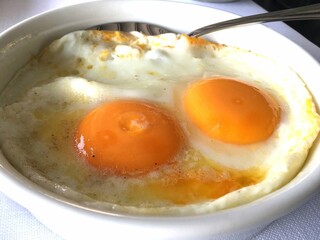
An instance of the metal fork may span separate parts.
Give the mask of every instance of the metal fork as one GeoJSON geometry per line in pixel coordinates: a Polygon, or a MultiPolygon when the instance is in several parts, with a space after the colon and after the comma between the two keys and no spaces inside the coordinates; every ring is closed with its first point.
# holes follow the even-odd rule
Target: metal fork
{"type": "MultiPolygon", "coordinates": [[[[286,21],[305,20],[320,19],[320,4],[314,4],[306,6],[288,9],[260,14],[242,17],[237,18],[221,22],[216,23],[202,27],[193,31],[188,34],[190,36],[197,37],[216,31],[229,28],[240,25],[256,23],[261,23],[277,21],[286,21]]],[[[157,25],[148,23],[136,22],[118,22],[116,23],[110,23],[104,24],[97,26],[92,27],[89,29],[108,30],[115,30],[127,32],[134,31],[138,31],[144,34],[149,35],[156,35],[164,33],[175,32],[167,28],[157,25]]],[[[319,33],[320,35],[320,28],[319,33]]]]}

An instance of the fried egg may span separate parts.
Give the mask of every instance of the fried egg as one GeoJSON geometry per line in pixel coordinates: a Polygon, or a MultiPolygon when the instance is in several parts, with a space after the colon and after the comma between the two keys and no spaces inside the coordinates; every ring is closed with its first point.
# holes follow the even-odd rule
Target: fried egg
{"type": "Polygon", "coordinates": [[[78,31],[66,35],[51,44],[21,69],[0,96],[0,100],[5,103],[0,112],[0,138],[2,151],[18,170],[33,181],[50,190],[87,206],[105,210],[152,214],[190,214],[214,211],[247,203],[274,191],[289,182],[300,170],[319,131],[320,121],[310,94],[297,74],[288,67],[266,57],[233,47],[216,44],[200,38],[191,38],[185,35],[167,34],[156,36],[146,36],[136,32],[129,33],[94,31],[78,31]]]}

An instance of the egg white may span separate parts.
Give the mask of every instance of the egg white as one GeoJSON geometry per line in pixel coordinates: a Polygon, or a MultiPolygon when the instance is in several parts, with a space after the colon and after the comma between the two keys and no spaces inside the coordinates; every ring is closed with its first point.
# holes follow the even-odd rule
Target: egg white
{"type": "MultiPolygon", "coordinates": [[[[194,43],[187,37],[182,35],[166,34],[157,37],[145,36],[135,32],[131,34],[104,34],[94,31],[78,31],[67,35],[49,45],[39,56],[30,61],[14,78],[0,97],[0,101],[8,105],[0,109],[0,142],[2,150],[18,170],[34,181],[55,192],[94,207],[105,209],[113,209],[143,213],[200,213],[235,206],[258,198],[282,186],[295,176],[305,161],[308,151],[319,131],[319,118],[310,95],[298,75],[288,67],[267,58],[240,49],[198,41],[194,43]],[[196,149],[205,157],[224,166],[239,170],[250,169],[255,167],[262,168],[267,172],[262,182],[228,194],[216,200],[189,206],[175,206],[165,203],[135,207],[126,202],[121,202],[121,192],[129,181],[118,178],[110,178],[104,182],[98,172],[75,159],[73,153],[73,140],[74,128],[83,116],[95,107],[107,101],[124,98],[139,99],[154,102],[170,110],[180,122],[189,140],[190,147],[196,149]],[[260,143],[240,146],[228,144],[207,138],[188,120],[183,108],[182,96],[188,84],[198,80],[211,78],[217,76],[235,78],[254,86],[275,98],[281,109],[281,117],[280,124],[269,139],[260,143]],[[105,202],[105,195],[98,196],[103,189],[111,189],[116,183],[118,186],[105,202]],[[27,95],[21,94],[28,91],[27,95]]],[[[141,184],[137,178],[129,184],[141,184]]]]}

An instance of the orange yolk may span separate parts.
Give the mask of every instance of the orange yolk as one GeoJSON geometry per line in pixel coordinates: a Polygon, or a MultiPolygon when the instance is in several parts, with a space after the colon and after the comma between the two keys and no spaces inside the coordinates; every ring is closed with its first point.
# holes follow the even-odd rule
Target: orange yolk
{"type": "Polygon", "coordinates": [[[184,98],[186,111],[192,122],[207,135],[210,137],[224,142],[238,144],[247,144],[254,143],[265,140],[271,135],[279,121],[280,117],[280,108],[273,98],[262,92],[256,88],[238,81],[230,79],[217,78],[208,80],[198,81],[192,84],[187,90],[184,98]]]}
{"type": "Polygon", "coordinates": [[[107,103],[95,109],[84,117],[78,127],[76,134],[76,147],[82,157],[90,164],[98,169],[109,170],[121,175],[129,175],[148,172],[163,164],[167,163],[173,160],[180,151],[183,145],[182,131],[174,119],[170,117],[165,110],[153,104],[138,101],[128,100],[119,100],[107,103]]]}

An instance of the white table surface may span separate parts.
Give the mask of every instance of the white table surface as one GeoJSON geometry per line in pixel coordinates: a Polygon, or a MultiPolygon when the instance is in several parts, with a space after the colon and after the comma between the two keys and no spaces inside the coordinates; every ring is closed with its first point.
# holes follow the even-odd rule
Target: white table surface
{"type": "MultiPolygon", "coordinates": [[[[301,240],[320,239],[320,190],[306,203],[288,215],[281,218],[273,222],[253,238],[256,240],[273,240],[280,239],[301,240]]],[[[58,236],[43,225],[27,210],[10,199],[0,192],[0,240],[35,240],[39,239],[54,240],[63,240],[58,236]]],[[[0,0],[0,32],[27,18],[51,9],[82,2],[86,2],[89,0],[0,0]]],[[[264,12],[263,9],[251,1],[247,0],[243,0],[227,3],[214,3],[182,0],[179,2],[188,2],[211,7],[241,15],[249,15],[264,12]]],[[[316,60],[320,62],[320,49],[294,30],[282,23],[268,23],[266,25],[290,39],[303,48],[313,56],[316,60]]]]}

